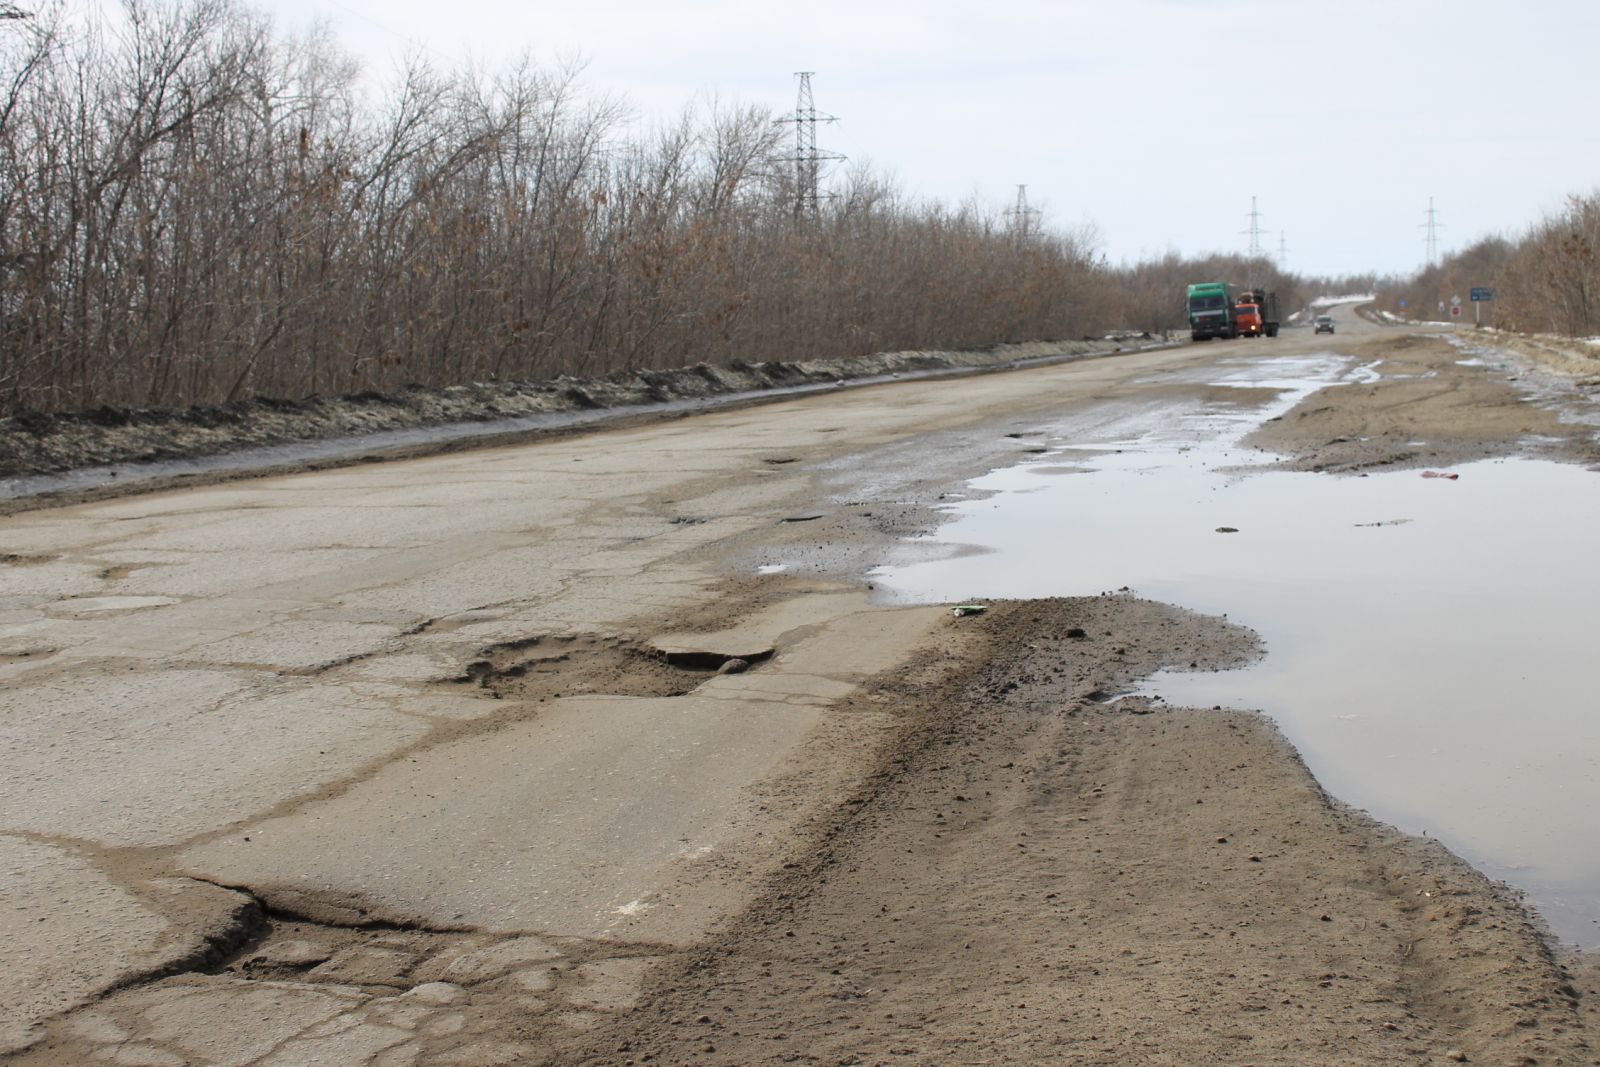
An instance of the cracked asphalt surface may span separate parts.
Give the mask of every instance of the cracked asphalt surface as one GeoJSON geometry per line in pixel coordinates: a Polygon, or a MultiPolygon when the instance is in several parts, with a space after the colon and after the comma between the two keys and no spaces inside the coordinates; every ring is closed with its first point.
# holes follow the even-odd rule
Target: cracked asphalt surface
{"type": "MultiPolygon", "coordinates": [[[[840,797],[855,796],[905,743],[913,698],[892,685],[917,663],[986,670],[942,608],[888,608],[872,600],[863,575],[896,539],[929,528],[942,493],[1027,453],[1029,428],[1110,398],[1153,405],[1204,388],[1163,378],[1226,355],[1308,350],[1328,342],[1289,334],[1279,340],[1141,352],[957,381],[900,383],[516,446],[234,482],[15,514],[6,519],[0,594],[0,855],[9,874],[0,903],[0,981],[16,992],[0,1011],[0,1050],[17,1063],[233,1064],[626,1062],[647,1043],[660,1059],[755,1063],[759,1047],[721,1037],[723,1052],[665,1039],[674,1018],[716,998],[693,989],[688,966],[712,950],[749,987],[772,950],[747,933],[776,899],[815,899],[834,912],[817,844],[841,825],[840,797]]],[[[1451,388],[1440,418],[1479,420],[1438,445],[1466,456],[1534,431],[1578,457],[1593,446],[1580,431],[1506,400],[1504,428],[1493,414],[1503,383],[1451,388]]],[[[1399,461],[1386,444],[1428,437],[1426,395],[1386,408],[1375,395],[1335,457],[1341,470],[1399,461]],[[1405,425],[1375,426],[1387,410],[1404,410],[1405,425]]],[[[1537,934],[1487,887],[1432,855],[1395,875],[1395,885],[1444,869],[1521,940],[1452,942],[1451,952],[1541,955],[1537,934]]],[[[1260,800],[1325,805],[1259,721],[1260,800]]],[[[1580,1032],[1578,991],[1564,1001],[1551,971],[1517,976],[1541,1033],[1580,1032]]],[[[1439,1038],[1405,1025],[1406,1051],[1504,1047],[1493,1020],[1439,1038]]],[[[1256,654],[1207,622],[1186,619],[1181,657],[1209,641],[1219,664],[1256,654]]],[[[1365,355],[1413,338],[1346,319],[1339,343],[1365,355]]],[[[839,1056],[888,1054],[891,1036],[839,1034],[825,1042],[839,1056]]],[[[1133,603],[1109,609],[1113,626],[1180,626],[1133,603]]],[[[1398,1054],[1372,1026],[1360,1063],[1398,1054]]],[[[1382,834],[1377,827],[1327,824],[1316,835],[1382,834]]],[[[861,905],[883,886],[868,879],[845,898],[861,905]]],[[[1589,1056],[1579,1038],[1537,1049],[1589,1056]]],[[[1321,410],[1312,437],[1342,436],[1321,410]]],[[[1111,1063],[1136,1045],[1093,1045],[1111,1063]]],[[[890,835],[877,855],[904,854],[906,840],[890,835]]],[[[1312,464],[1310,438],[1287,449],[1312,464]]],[[[916,892],[949,895],[949,878],[916,892]]],[[[926,1061],[955,1062],[955,1044],[926,1061]]],[[[1442,1007],[1422,1027],[1449,1025],[1442,1007]]]]}

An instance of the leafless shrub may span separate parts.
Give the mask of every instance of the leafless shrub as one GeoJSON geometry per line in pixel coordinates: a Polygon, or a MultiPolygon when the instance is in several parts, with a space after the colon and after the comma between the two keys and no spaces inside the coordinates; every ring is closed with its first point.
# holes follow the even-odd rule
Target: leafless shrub
{"type": "Polygon", "coordinates": [[[1486,238],[1407,279],[1386,293],[1382,305],[1392,311],[1405,310],[1418,319],[1432,317],[1457,297],[1467,301],[1474,286],[1494,289],[1494,301],[1488,313],[1493,324],[1524,331],[1558,333],[1574,336],[1592,336],[1600,332],[1600,193],[1569,197],[1564,207],[1534,224],[1520,239],[1486,238]]]}
{"type": "Polygon", "coordinates": [[[726,362],[831,357],[884,349],[971,347],[1015,340],[1072,337],[1130,323],[1161,330],[1178,324],[1188,269],[1111,270],[1096,258],[1089,235],[1040,232],[1020,239],[992,209],[912,202],[889,180],[860,167],[841,176],[819,219],[797,225],[780,128],[765,109],[706,101],[642,137],[623,138],[621,105],[580,91],[577,69],[442,72],[413,58],[375,105],[356,93],[356,67],[322,31],[286,40],[234,0],[128,0],[103,19],[54,6],[0,25],[0,412],[221,403],[252,395],[299,396],[726,362]]]}

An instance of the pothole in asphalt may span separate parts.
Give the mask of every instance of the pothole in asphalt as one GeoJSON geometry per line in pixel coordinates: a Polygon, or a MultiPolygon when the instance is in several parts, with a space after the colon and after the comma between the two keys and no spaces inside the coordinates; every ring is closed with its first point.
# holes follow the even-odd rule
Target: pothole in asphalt
{"type": "Polygon", "coordinates": [[[0,666],[4,666],[18,663],[35,662],[56,654],[60,649],[50,646],[39,645],[10,648],[0,647],[0,666]]]}
{"type": "Polygon", "coordinates": [[[397,1027],[414,1035],[410,1041],[431,1054],[472,1047],[475,1042],[505,1034],[507,1022],[515,1020],[523,1031],[553,1027],[558,1030],[587,1029],[606,1015],[633,1007],[648,969],[663,959],[658,946],[523,933],[450,932],[380,925],[351,927],[324,924],[289,915],[269,914],[252,940],[211,972],[236,992],[254,985],[363,996],[341,1028],[360,1026],[397,1027]]]}
{"type": "Polygon", "coordinates": [[[467,932],[445,932],[390,926],[347,927],[313,922],[285,915],[267,917],[253,939],[211,972],[260,981],[283,981],[354,986],[372,995],[411,990],[435,982],[467,987],[513,976],[519,989],[543,991],[553,986],[549,966],[569,953],[540,937],[498,937],[467,932]]]}
{"type": "Polygon", "coordinates": [[[731,673],[740,673],[769,658],[772,654],[772,649],[762,649],[736,654],[705,650],[685,649],[659,652],[672,667],[687,670],[726,674],[731,673]]]}
{"type": "Polygon", "coordinates": [[[717,673],[735,673],[770,657],[771,649],[753,649],[741,655],[687,648],[657,649],[615,636],[581,635],[545,635],[486,648],[455,682],[476,684],[500,698],[529,701],[590,694],[643,697],[683,696],[717,673]]]}
{"type": "Polygon", "coordinates": [[[343,926],[270,910],[249,894],[239,890],[241,918],[210,958],[186,970],[149,976],[49,1024],[45,1039],[13,1061],[23,1065],[110,1061],[117,1063],[485,1063],[540,1062],[541,1049],[559,1035],[584,1030],[634,1005],[650,969],[664,959],[661,946],[527,933],[451,932],[382,924],[343,926]],[[260,1054],[278,1049],[267,1061],[260,1054]]]}

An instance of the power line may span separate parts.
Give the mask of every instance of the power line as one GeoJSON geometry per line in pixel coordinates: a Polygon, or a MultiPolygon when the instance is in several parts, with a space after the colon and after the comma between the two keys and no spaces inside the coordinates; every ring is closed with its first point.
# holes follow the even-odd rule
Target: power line
{"type": "Polygon", "coordinates": [[[817,147],[816,130],[818,124],[838,122],[837,117],[818,112],[814,104],[811,81],[814,72],[802,71],[795,74],[798,81],[797,105],[794,113],[775,120],[779,123],[793,123],[796,132],[795,153],[783,161],[793,163],[795,168],[795,216],[797,220],[815,219],[818,215],[821,196],[819,185],[822,161],[844,160],[846,156],[821,150],[817,147]]]}

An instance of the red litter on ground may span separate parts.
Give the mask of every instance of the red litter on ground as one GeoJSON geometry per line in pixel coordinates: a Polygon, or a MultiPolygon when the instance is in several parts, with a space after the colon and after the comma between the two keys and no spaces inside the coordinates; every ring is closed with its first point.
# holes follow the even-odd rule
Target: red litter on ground
{"type": "Polygon", "coordinates": [[[1459,479],[1459,474],[1455,473],[1426,470],[1420,473],[1423,478],[1437,478],[1455,480],[1459,479]]]}

